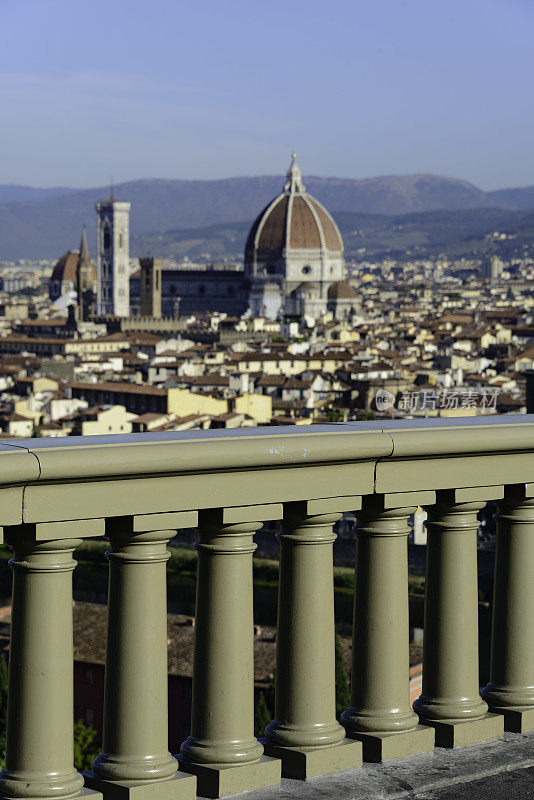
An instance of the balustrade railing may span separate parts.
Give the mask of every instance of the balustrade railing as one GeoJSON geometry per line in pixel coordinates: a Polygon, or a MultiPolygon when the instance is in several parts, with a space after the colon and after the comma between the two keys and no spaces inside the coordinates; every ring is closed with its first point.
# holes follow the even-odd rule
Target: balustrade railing
{"type": "Polygon", "coordinates": [[[290,428],[15,441],[0,444],[0,517],[5,542],[12,548],[13,593],[6,760],[0,779],[0,795],[6,798],[74,798],[86,794],[152,800],[226,795],[279,783],[282,775],[305,778],[360,766],[363,760],[379,761],[501,737],[504,729],[522,731],[534,728],[534,415],[316,426],[306,431],[290,428]],[[88,773],[79,775],[73,767],[73,678],[72,589],[73,555],[82,538],[103,536],[109,540],[109,605],[102,751],[88,773]],[[166,602],[165,571],[168,541],[186,527],[199,529],[194,668],[191,732],[178,755],[168,752],[166,602]],[[252,561],[255,533],[267,519],[281,521],[275,718],[258,741],[253,731],[253,606],[252,561]],[[333,525],[346,510],[357,516],[351,702],[340,723],[336,720],[334,682],[333,525]],[[407,521],[419,505],[428,511],[423,688],[412,710],[409,703],[407,521]],[[479,692],[476,542],[477,512],[490,500],[498,503],[491,668],[489,685],[479,692]]]}

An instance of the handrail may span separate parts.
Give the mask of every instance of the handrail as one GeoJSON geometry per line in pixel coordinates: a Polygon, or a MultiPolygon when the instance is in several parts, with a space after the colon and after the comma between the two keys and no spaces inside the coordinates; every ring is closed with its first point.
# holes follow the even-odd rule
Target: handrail
{"type": "MultiPolygon", "coordinates": [[[[18,440],[0,444],[0,486],[19,485],[20,493],[9,502],[8,516],[3,518],[0,508],[0,524],[94,518],[97,510],[93,491],[91,508],[75,503],[70,514],[67,503],[57,505],[63,516],[49,513],[39,520],[39,512],[31,502],[23,503],[24,488],[61,481],[65,484],[162,476],[203,475],[205,480],[223,471],[293,469],[335,465],[342,467],[359,464],[360,485],[347,490],[342,480],[336,492],[330,484],[327,494],[314,495],[317,486],[295,488],[294,497],[285,496],[284,500],[381,492],[410,491],[405,482],[415,480],[408,476],[395,487],[400,469],[394,469],[394,479],[381,481],[381,474],[374,475],[376,465],[389,476],[386,464],[406,459],[418,461],[429,458],[491,456],[498,454],[523,456],[534,450],[534,415],[505,415],[496,417],[370,422],[318,425],[304,432],[292,426],[274,428],[239,429],[224,431],[158,433],[18,440]]],[[[462,486],[483,485],[480,469],[473,473],[468,467],[466,476],[456,475],[462,486]]],[[[268,500],[255,500],[244,486],[242,492],[236,492],[232,505],[255,504],[268,500]]],[[[414,489],[443,488],[438,477],[432,480],[428,474],[423,485],[416,485],[414,489]]],[[[166,510],[187,510],[187,500],[178,498],[166,510]]],[[[142,513],[142,501],[138,496],[134,513],[142,513]]],[[[154,513],[153,504],[147,503],[146,513],[154,513]]],[[[125,514],[126,510],[117,510],[116,515],[125,514]]],[[[167,503],[161,495],[158,502],[167,503]]]]}
{"type": "Polygon", "coordinates": [[[530,572],[534,557],[534,415],[475,418],[385,421],[279,428],[3,441],[0,445],[0,519],[6,543],[13,549],[13,598],[6,767],[0,775],[0,798],[72,798],[100,792],[105,799],[158,800],[193,798],[196,790],[215,797],[279,783],[281,774],[305,778],[359,765],[362,759],[379,761],[426,751],[436,744],[451,747],[501,736],[504,730],[534,730],[534,637],[523,635],[534,626],[534,593],[530,572]],[[109,612],[103,750],[83,779],[72,767],[72,556],[82,538],[105,535],[109,541],[109,612]],[[198,527],[198,562],[192,726],[178,760],[167,751],[167,672],[165,568],[168,542],[180,529],[198,527]],[[255,533],[266,520],[281,520],[275,717],[259,742],[253,735],[252,559],[255,533]],[[335,718],[334,687],[333,526],[346,510],[357,517],[351,703],[339,723],[335,718]],[[409,704],[407,543],[410,517],[419,505],[428,511],[423,691],[413,710],[409,704]],[[499,503],[491,679],[481,698],[478,687],[476,538],[478,513],[489,500],[499,503]]]}

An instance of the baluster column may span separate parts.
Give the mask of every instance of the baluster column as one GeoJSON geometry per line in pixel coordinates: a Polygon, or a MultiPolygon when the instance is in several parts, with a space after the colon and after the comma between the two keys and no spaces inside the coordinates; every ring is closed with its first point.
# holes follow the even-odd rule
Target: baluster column
{"type": "Polygon", "coordinates": [[[356,568],[355,580],[351,696],[351,705],[341,716],[348,736],[362,740],[364,761],[378,761],[402,757],[431,750],[434,744],[433,733],[418,724],[418,717],[409,706],[409,616],[407,538],[410,530],[407,521],[423,497],[413,496],[414,506],[396,507],[402,500],[393,496],[377,495],[364,498],[361,512],[357,513],[356,568]]]}
{"type": "Polygon", "coordinates": [[[534,491],[532,485],[508,486],[503,500],[498,507],[492,630],[490,681],[482,693],[492,712],[504,715],[505,729],[519,733],[534,729],[534,584],[532,572],[534,561],[534,491]]]}
{"type": "Polygon", "coordinates": [[[254,697],[252,555],[256,547],[252,536],[262,525],[256,519],[279,518],[268,515],[268,507],[246,509],[213,509],[199,512],[198,561],[191,735],[181,746],[180,768],[197,776],[199,793],[216,797],[279,784],[281,776],[280,761],[264,755],[262,744],[254,736],[254,697]]]}
{"type": "MultiPolygon", "coordinates": [[[[317,501],[287,503],[284,515],[283,532],[279,537],[281,547],[279,588],[275,719],[266,727],[265,752],[282,759],[282,774],[287,777],[308,778],[361,765],[362,743],[346,738],[344,729],[335,718],[335,636],[333,562],[334,523],[341,517],[341,513],[332,513],[331,508],[342,505],[342,501],[317,501]]],[[[360,499],[354,497],[354,507],[360,499]]]]}
{"type": "Polygon", "coordinates": [[[151,524],[148,515],[140,525],[134,517],[107,519],[106,534],[112,546],[106,555],[109,561],[108,622],[104,704],[104,726],[102,751],[94,761],[92,771],[86,773],[86,785],[100,790],[105,796],[156,800],[193,800],[196,796],[195,777],[177,774],[178,762],[168,751],[168,692],[166,563],[170,555],[167,549],[168,541],[176,535],[176,530],[141,530],[151,524]]]}
{"type": "MultiPolygon", "coordinates": [[[[13,590],[8,695],[8,711],[5,766],[0,776],[0,796],[7,798],[67,798],[89,795],[98,798],[100,794],[84,789],[83,776],[76,771],[73,764],[73,654],[72,575],[76,563],[73,559],[73,551],[81,542],[76,538],[36,541],[36,525],[27,524],[5,528],[6,540],[15,553],[10,563],[13,573],[13,590]]],[[[76,523],[68,523],[72,537],[76,533],[76,523]]],[[[52,530],[55,525],[43,526],[52,530]]]]}
{"type": "Polygon", "coordinates": [[[487,503],[481,496],[485,490],[445,490],[437,493],[437,503],[429,508],[425,600],[423,687],[421,695],[413,705],[422,723],[435,729],[437,746],[454,747],[500,737],[503,733],[503,718],[487,712],[489,706],[480,698],[478,666],[478,592],[476,535],[479,523],[476,515],[487,503]]]}

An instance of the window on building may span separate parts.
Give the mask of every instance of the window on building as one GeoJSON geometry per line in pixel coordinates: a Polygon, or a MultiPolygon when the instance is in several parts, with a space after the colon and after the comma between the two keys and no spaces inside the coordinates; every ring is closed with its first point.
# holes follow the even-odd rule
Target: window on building
{"type": "Polygon", "coordinates": [[[169,288],[169,294],[172,296],[176,295],[176,287],[174,284],[170,284],[172,285],[169,288]]]}
{"type": "Polygon", "coordinates": [[[206,289],[204,285],[200,285],[198,289],[198,291],[199,295],[203,295],[206,293],[206,289]]]}
{"type": "Polygon", "coordinates": [[[103,246],[104,250],[106,250],[110,249],[111,245],[111,235],[109,227],[106,226],[104,229],[103,236],[103,246]]]}
{"type": "Polygon", "coordinates": [[[119,248],[122,248],[123,246],[123,235],[121,232],[119,235],[119,248]]]}
{"type": "Polygon", "coordinates": [[[86,666],[85,669],[84,676],[84,680],[87,685],[93,685],[94,681],[94,677],[93,668],[90,666],[86,666]]]}
{"type": "Polygon", "coordinates": [[[94,712],[93,708],[87,707],[84,710],[84,721],[85,725],[89,726],[93,726],[94,722],[94,712]]]}
{"type": "Polygon", "coordinates": [[[302,273],[305,274],[309,274],[311,271],[311,267],[308,265],[307,265],[302,268],[302,273]]]}

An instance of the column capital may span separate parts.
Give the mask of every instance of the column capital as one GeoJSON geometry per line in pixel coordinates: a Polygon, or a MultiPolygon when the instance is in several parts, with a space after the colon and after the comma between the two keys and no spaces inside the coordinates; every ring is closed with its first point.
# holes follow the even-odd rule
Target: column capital
{"type": "Polygon", "coordinates": [[[534,508],[534,484],[513,484],[505,487],[504,496],[497,502],[498,512],[497,518],[504,518],[503,515],[507,516],[514,513],[517,509],[519,513],[517,519],[520,523],[523,517],[530,521],[530,509],[534,508]]]}
{"type": "Polygon", "coordinates": [[[77,563],[71,556],[75,549],[82,543],[82,539],[68,539],[44,541],[36,541],[24,534],[19,538],[13,534],[9,535],[6,543],[11,547],[14,553],[14,558],[10,559],[9,563],[13,570],[36,573],[43,572],[72,572],[77,563]]]}
{"type": "Polygon", "coordinates": [[[249,508],[239,509],[231,509],[218,508],[202,510],[199,514],[199,535],[194,547],[199,551],[214,555],[229,554],[251,554],[257,549],[252,535],[262,527],[263,522],[250,519],[259,512],[252,512],[249,508]]]}
{"type": "Polygon", "coordinates": [[[477,515],[487,504],[486,500],[459,500],[455,490],[444,490],[437,492],[436,504],[426,507],[428,514],[426,525],[428,531],[432,530],[453,531],[457,533],[473,534],[478,530],[479,524],[477,515]]]}
{"type": "Polygon", "coordinates": [[[356,515],[356,522],[354,529],[357,535],[389,537],[396,536],[409,536],[410,530],[406,520],[416,511],[418,506],[394,507],[387,507],[386,495],[371,495],[363,499],[362,508],[356,515]]]}
{"type": "Polygon", "coordinates": [[[176,534],[176,530],[157,530],[138,532],[133,529],[132,517],[118,517],[106,521],[106,536],[110,542],[112,548],[106,552],[106,558],[110,561],[119,561],[123,563],[153,563],[166,562],[170,556],[170,552],[166,549],[168,543],[176,534]]]}
{"type": "Polygon", "coordinates": [[[296,544],[329,544],[335,541],[336,535],[333,531],[333,526],[342,516],[341,512],[336,512],[313,514],[307,514],[306,503],[287,503],[284,509],[284,517],[282,525],[282,532],[277,535],[278,540],[296,544]]]}

